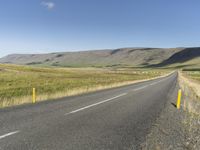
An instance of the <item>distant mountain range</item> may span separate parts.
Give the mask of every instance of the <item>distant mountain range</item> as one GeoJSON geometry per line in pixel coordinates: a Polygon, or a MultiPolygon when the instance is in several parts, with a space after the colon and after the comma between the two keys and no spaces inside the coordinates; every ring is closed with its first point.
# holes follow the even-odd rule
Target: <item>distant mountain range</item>
{"type": "Polygon", "coordinates": [[[63,52],[44,54],[13,54],[0,58],[0,63],[20,64],[25,65],[53,66],[70,67],[178,67],[200,67],[200,48],[196,47],[194,48],[124,48],[104,50],[95,50],[75,52],[63,52]]]}

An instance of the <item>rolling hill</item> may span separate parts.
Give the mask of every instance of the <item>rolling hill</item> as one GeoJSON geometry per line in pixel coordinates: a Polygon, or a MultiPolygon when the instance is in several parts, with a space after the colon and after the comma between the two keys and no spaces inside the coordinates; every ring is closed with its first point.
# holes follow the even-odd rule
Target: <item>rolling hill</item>
{"type": "Polygon", "coordinates": [[[119,49],[97,50],[86,51],[54,53],[44,54],[12,54],[2,58],[0,58],[0,63],[6,63],[17,64],[28,65],[51,66],[74,67],[115,67],[113,66],[120,67],[188,67],[186,66],[200,67],[200,48],[121,48],[119,49]]]}

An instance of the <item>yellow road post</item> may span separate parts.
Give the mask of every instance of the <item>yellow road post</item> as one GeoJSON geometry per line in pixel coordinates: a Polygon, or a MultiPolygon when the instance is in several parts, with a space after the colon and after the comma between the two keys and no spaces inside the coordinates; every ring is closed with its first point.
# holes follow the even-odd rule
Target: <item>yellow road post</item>
{"type": "Polygon", "coordinates": [[[181,99],[182,92],[180,88],[178,92],[177,103],[176,107],[177,105],[177,109],[180,109],[181,99]]]}
{"type": "Polygon", "coordinates": [[[36,103],[36,91],[34,87],[33,89],[32,102],[35,103],[36,103]]]}

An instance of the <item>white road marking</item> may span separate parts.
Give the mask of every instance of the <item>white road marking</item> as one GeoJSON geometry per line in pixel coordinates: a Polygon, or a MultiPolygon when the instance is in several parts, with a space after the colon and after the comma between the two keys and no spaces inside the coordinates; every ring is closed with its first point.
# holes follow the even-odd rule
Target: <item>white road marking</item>
{"type": "Polygon", "coordinates": [[[152,83],[149,85],[154,85],[158,83],[156,82],[152,83]]]}
{"type": "MultiPolygon", "coordinates": [[[[112,98],[105,100],[102,101],[97,103],[86,106],[78,109],[65,114],[66,115],[72,114],[83,110],[86,109],[87,109],[94,106],[107,102],[120,97],[128,94],[126,93],[122,93],[124,94],[121,94],[112,98]]],[[[169,78],[168,76],[167,78],[157,81],[148,85],[143,86],[132,90],[133,91],[137,91],[145,88],[149,86],[150,85],[154,85],[165,80],[169,78]]]]}
{"type": "Polygon", "coordinates": [[[168,79],[169,77],[168,76],[167,78],[160,80],[150,84],[150,85],[154,85],[160,83],[158,82],[162,82],[168,79]]]}
{"type": "Polygon", "coordinates": [[[149,86],[147,85],[134,89],[133,90],[133,91],[137,91],[145,88],[149,86]]]}
{"type": "Polygon", "coordinates": [[[153,85],[158,84],[158,83],[168,79],[169,77],[166,78],[155,82],[154,82],[148,85],[143,86],[132,90],[133,91],[137,91],[145,88],[149,86],[149,85],[153,85]]]}
{"type": "Polygon", "coordinates": [[[127,93],[122,93],[124,94],[121,94],[117,96],[104,100],[100,102],[89,105],[76,110],[70,112],[65,114],[66,115],[75,113],[81,111],[85,109],[87,109],[91,107],[93,107],[100,104],[110,101],[123,96],[127,95],[127,93]]]}
{"type": "Polygon", "coordinates": [[[9,136],[13,135],[20,132],[21,131],[15,131],[13,132],[12,132],[5,134],[1,136],[0,135],[0,139],[2,139],[9,136]]]}

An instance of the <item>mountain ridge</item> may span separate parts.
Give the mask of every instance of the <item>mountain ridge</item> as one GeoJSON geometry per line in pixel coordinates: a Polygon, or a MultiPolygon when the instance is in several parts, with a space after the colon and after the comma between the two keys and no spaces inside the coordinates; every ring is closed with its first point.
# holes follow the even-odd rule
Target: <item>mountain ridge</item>
{"type": "Polygon", "coordinates": [[[4,57],[0,59],[0,63],[5,63],[25,65],[38,65],[51,66],[74,67],[106,67],[119,66],[145,67],[149,66],[156,67],[162,67],[180,63],[184,63],[193,59],[198,59],[200,56],[200,47],[192,47],[188,48],[122,48],[114,49],[92,50],[72,52],[60,52],[40,54],[11,54],[4,57]],[[180,60],[186,60],[185,62],[181,62],[180,60]]]}

